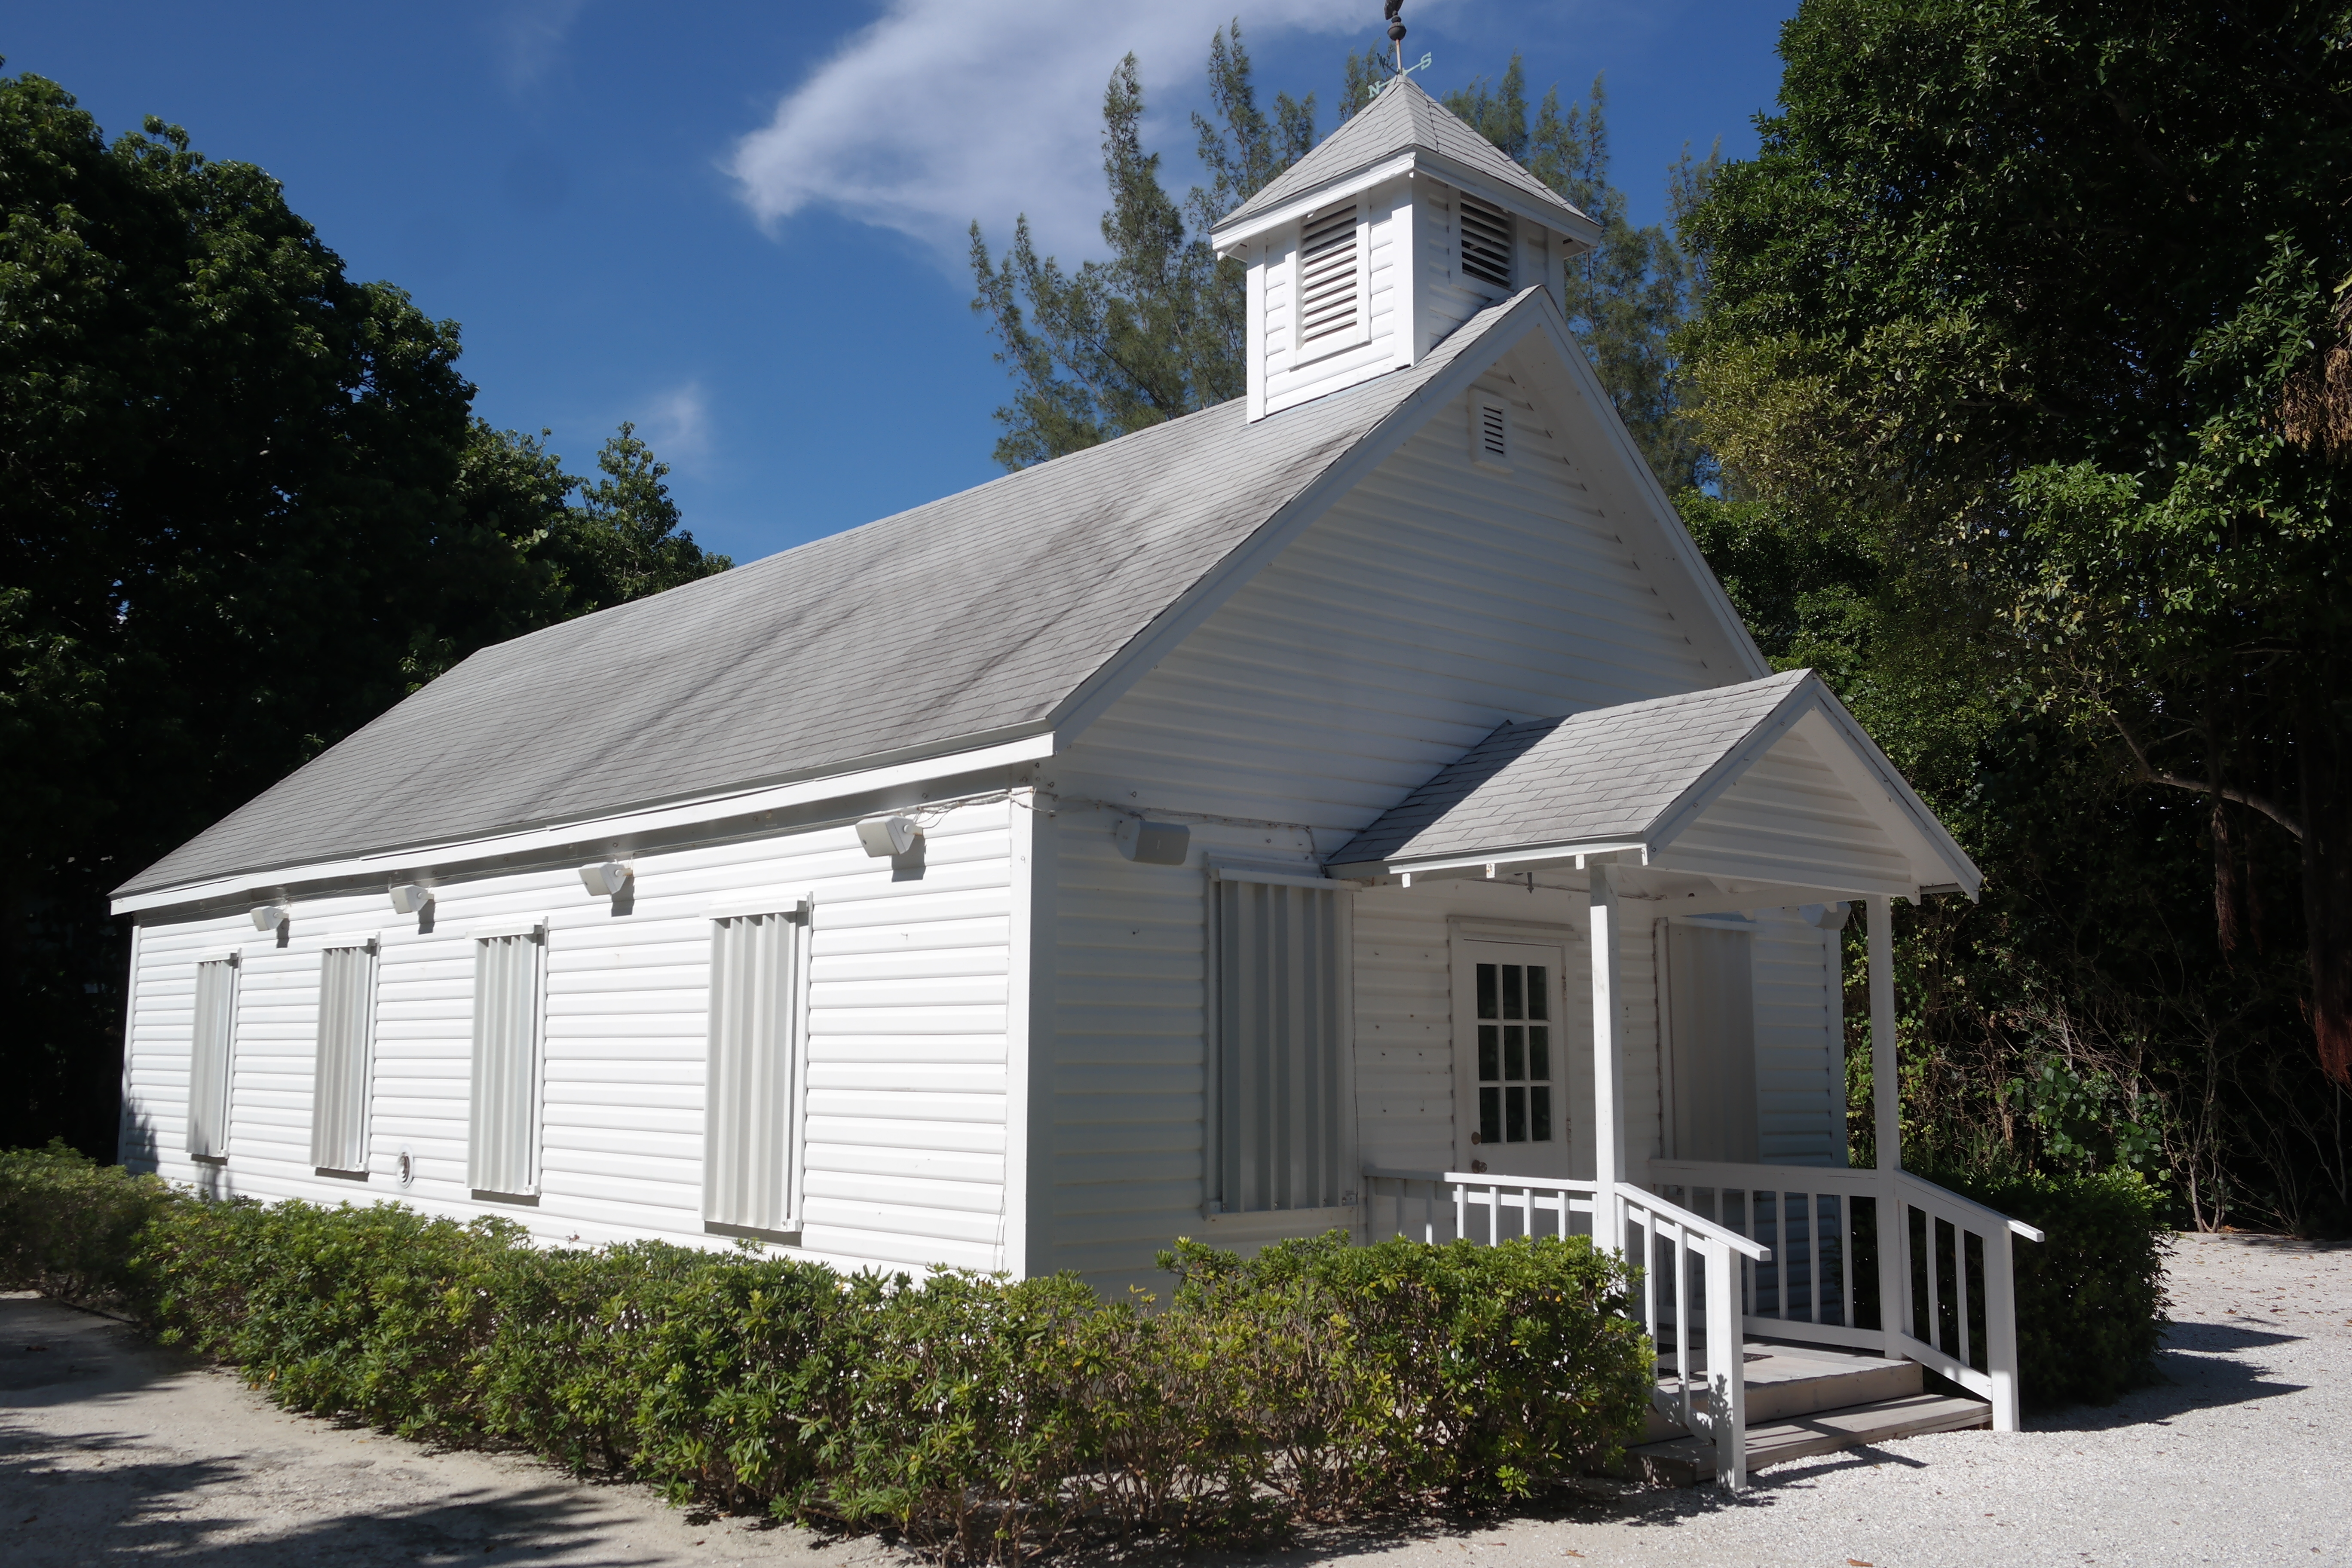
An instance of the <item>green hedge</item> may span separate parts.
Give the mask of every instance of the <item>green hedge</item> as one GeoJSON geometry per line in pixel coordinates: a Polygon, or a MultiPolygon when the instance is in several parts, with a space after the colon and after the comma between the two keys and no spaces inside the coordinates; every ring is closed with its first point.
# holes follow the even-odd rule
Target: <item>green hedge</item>
{"type": "Polygon", "coordinates": [[[206,1202],[56,1153],[0,1157],[1,1255],[19,1285],[70,1279],[109,1289],[163,1336],[230,1362],[283,1405],[448,1442],[515,1442],[576,1468],[644,1475],[687,1499],[892,1533],[940,1556],[1012,1561],[1079,1539],[1165,1533],[1191,1542],[1261,1540],[1291,1521],[1517,1496],[1559,1475],[1614,1461],[1641,1423],[1653,1374],[1649,1345],[1625,1316],[1626,1271],[1582,1241],[1349,1247],[1343,1234],[1273,1247],[1251,1260],[1185,1242],[1160,1259],[1177,1279],[1171,1300],[1105,1302],[1073,1276],[1018,1281],[965,1273],[847,1276],[790,1258],[640,1243],[589,1250],[536,1247],[509,1222],[431,1220],[403,1207],[206,1202]],[[83,1194],[66,1221],[16,1231],[52,1189],[83,1194]]]}
{"type": "Polygon", "coordinates": [[[2073,1403],[2107,1404],[2150,1376],[2167,1319],[2163,1273],[2169,1233],[2160,1192],[2134,1171],[2115,1169],[2091,1173],[2055,1175],[2018,1173],[1942,1173],[1927,1178],[2044,1231],[2042,1244],[2017,1239],[2012,1245],[2022,1400],[2043,1409],[2073,1403]]]}

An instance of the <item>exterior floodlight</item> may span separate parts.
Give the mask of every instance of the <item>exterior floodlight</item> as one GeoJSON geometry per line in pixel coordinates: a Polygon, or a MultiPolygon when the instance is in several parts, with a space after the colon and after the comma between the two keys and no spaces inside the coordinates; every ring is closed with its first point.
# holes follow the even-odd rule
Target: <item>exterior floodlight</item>
{"type": "Polygon", "coordinates": [[[921,837],[921,829],[911,816],[891,816],[866,819],[857,825],[858,837],[866,853],[873,858],[898,857],[908,854],[921,837]]]}
{"type": "Polygon", "coordinates": [[[1122,855],[1130,861],[1150,865],[1181,865],[1185,859],[1189,847],[1190,828],[1180,825],[1153,822],[1132,817],[1122,817],[1114,829],[1114,837],[1122,855]]]}
{"type": "Polygon", "coordinates": [[[272,931],[290,919],[290,911],[285,905],[271,903],[253,907],[249,912],[255,930],[265,932],[272,931]]]}
{"type": "Polygon", "coordinates": [[[1843,929],[1851,913],[1851,903],[1843,901],[1821,905],[1809,905],[1802,908],[1799,912],[1818,928],[1826,931],[1838,931],[1843,929]]]}
{"type": "Polygon", "coordinates": [[[415,884],[404,884],[392,887],[389,890],[390,900],[395,912],[404,915],[416,915],[435,900],[433,889],[415,884]]]}
{"type": "Polygon", "coordinates": [[[582,867],[580,875],[583,884],[592,896],[608,898],[617,895],[633,877],[633,868],[614,860],[582,867]]]}

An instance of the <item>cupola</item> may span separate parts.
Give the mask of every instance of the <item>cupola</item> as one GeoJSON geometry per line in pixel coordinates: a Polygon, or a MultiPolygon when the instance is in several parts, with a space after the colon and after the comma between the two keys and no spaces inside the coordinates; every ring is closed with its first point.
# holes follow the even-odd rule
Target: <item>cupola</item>
{"type": "Polygon", "coordinates": [[[1219,255],[1243,259],[1247,270],[1247,399],[1252,421],[1416,362],[1478,310],[1532,286],[1544,285],[1565,310],[1563,262],[1598,241],[1598,226],[1404,76],[1399,76],[1314,150],[1218,223],[1211,233],[1219,255]]]}

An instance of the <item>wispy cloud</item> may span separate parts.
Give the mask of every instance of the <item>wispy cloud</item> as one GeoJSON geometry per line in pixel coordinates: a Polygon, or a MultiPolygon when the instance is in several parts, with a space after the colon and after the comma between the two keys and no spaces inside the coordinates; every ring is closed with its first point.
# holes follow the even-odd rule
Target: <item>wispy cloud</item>
{"type": "MultiPolygon", "coordinates": [[[[1111,69],[1128,50],[1139,55],[1149,102],[1174,86],[1194,97],[1210,35],[1234,16],[1235,0],[1158,0],[1148,6],[1078,0],[897,0],[781,101],[770,124],[740,141],[730,165],[744,200],[762,224],[774,225],[815,205],[909,236],[960,261],[968,224],[977,216],[1001,241],[1017,212],[1026,211],[1042,244],[1067,255],[1097,249],[1104,195],[1100,168],[1100,100],[1111,69]]],[[[1380,13],[1365,0],[1256,0],[1243,20],[1253,42],[1295,29],[1376,37],[1380,13]]],[[[1443,7],[1423,0],[1422,13],[1443,7]]]]}
{"type": "Polygon", "coordinates": [[[504,65],[509,89],[520,92],[537,84],[555,63],[572,28],[584,6],[585,0],[509,0],[495,26],[505,57],[504,65]]]}
{"type": "Polygon", "coordinates": [[[699,381],[686,383],[656,395],[636,421],[641,435],[658,458],[685,472],[698,470],[712,454],[711,426],[709,405],[699,381]]]}

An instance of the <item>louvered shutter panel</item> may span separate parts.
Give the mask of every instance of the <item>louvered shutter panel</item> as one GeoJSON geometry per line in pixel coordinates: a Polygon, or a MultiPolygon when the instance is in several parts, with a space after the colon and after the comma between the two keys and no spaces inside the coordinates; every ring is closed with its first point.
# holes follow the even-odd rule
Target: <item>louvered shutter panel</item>
{"type": "Polygon", "coordinates": [[[793,1123],[803,961],[794,916],[761,913],[719,920],[713,923],[706,1117],[704,1215],[711,1223],[766,1231],[789,1230],[793,1220],[797,1136],[793,1123]]]}
{"type": "Polygon", "coordinates": [[[1334,1207],[1352,1201],[1358,1184],[1352,1084],[1347,1033],[1349,908],[1342,891],[1297,886],[1222,879],[1211,884],[1213,974],[1210,1197],[1225,1213],[1334,1207]]]}
{"type": "Polygon", "coordinates": [[[355,1173],[366,1169],[366,1115],[373,1037],[375,954],[371,945],[330,948],[322,953],[314,1083],[311,1160],[317,1169],[355,1173]]]}
{"type": "Polygon", "coordinates": [[[1467,276],[1507,291],[1512,283],[1510,216],[1498,207],[1466,195],[1459,198],[1461,268],[1467,276]]]}
{"type": "Polygon", "coordinates": [[[196,972],[187,1120],[187,1148],[191,1155],[207,1158],[226,1156],[228,1132],[235,1026],[236,963],[233,958],[199,963],[196,972]]]}
{"type": "Polygon", "coordinates": [[[1357,330],[1360,316],[1356,206],[1351,205],[1307,222],[1302,230],[1297,306],[1298,345],[1303,352],[1328,340],[1334,348],[1357,330]]]}
{"type": "Polygon", "coordinates": [[[530,934],[478,939],[468,1152],[468,1184],[474,1190],[527,1195],[537,1191],[535,1158],[539,1095],[539,968],[543,939],[530,934]]]}

